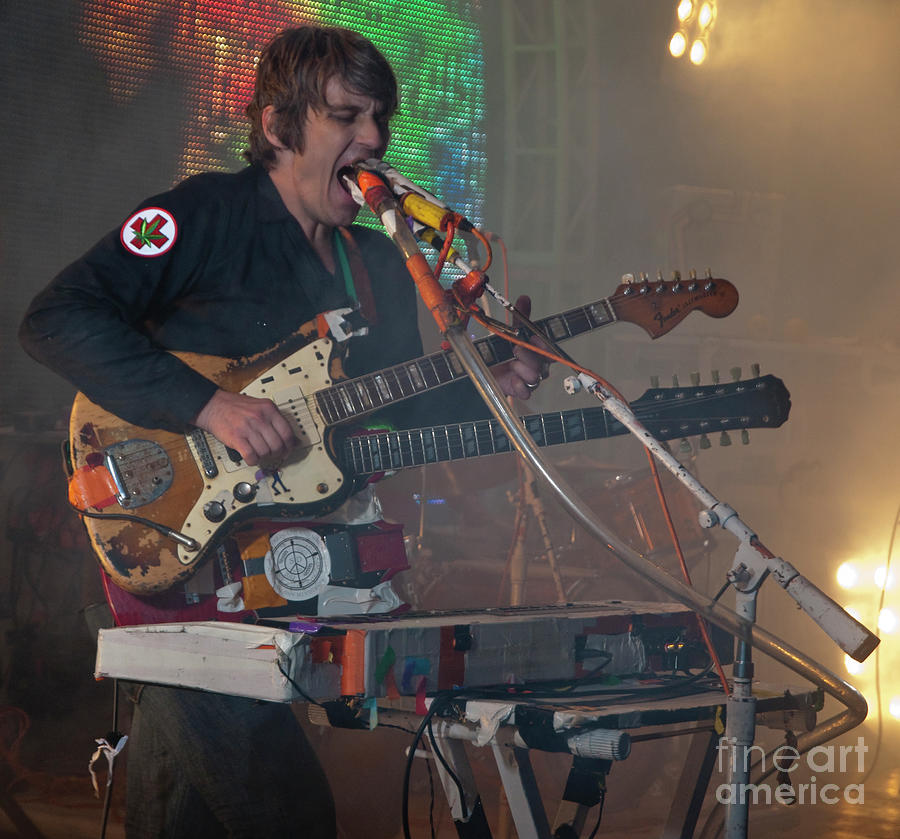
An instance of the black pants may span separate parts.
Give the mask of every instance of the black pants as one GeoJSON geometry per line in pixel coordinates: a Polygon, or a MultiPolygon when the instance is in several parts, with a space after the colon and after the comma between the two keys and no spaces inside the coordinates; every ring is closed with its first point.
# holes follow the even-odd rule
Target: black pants
{"type": "Polygon", "coordinates": [[[135,706],[131,737],[128,744],[126,833],[129,839],[160,839],[221,837],[246,838],[302,837],[306,839],[334,839],[336,830],[333,799],[327,780],[311,747],[288,705],[157,685],[134,686],[135,706]]]}

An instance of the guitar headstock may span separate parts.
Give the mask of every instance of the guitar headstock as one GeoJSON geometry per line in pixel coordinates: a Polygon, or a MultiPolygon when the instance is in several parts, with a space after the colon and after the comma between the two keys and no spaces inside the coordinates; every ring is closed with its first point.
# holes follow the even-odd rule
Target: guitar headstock
{"type": "Polygon", "coordinates": [[[676,326],[691,312],[697,310],[711,317],[722,318],[732,313],[738,304],[739,296],[736,287],[725,279],[712,277],[708,271],[706,277],[698,278],[692,270],[688,279],[682,279],[679,272],[675,272],[672,280],[666,281],[660,276],[655,280],[651,280],[644,274],[622,283],[608,300],[618,320],[633,323],[641,327],[654,339],[664,335],[676,326]]]}
{"type": "MultiPolygon", "coordinates": [[[[651,388],[630,405],[645,427],[660,440],[670,440],[700,435],[700,448],[710,448],[709,434],[718,436],[720,445],[732,445],[728,432],[739,432],[742,443],[749,443],[748,428],[777,428],[788,419],[791,406],[790,395],[782,380],[772,375],[759,376],[758,365],[753,365],[753,378],[741,379],[741,369],[737,367],[731,369],[733,382],[720,382],[718,372],[713,370],[713,384],[701,385],[697,374],[691,374],[691,386],[680,385],[673,376],[673,387],[660,388],[654,376],[651,388]]],[[[682,450],[686,452],[691,448],[682,444],[682,450]]]]}

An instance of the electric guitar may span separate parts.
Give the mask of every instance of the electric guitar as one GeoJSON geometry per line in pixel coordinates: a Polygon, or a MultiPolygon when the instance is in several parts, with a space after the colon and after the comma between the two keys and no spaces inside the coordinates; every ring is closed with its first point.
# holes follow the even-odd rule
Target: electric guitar
{"type": "MultiPolygon", "coordinates": [[[[648,390],[630,405],[644,425],[659,439],[665,440],[761,427],[777,428],[787,420],[791,406],[789,393],[780,379],[770,375],[732,383],[648,390]]],[[[335,434],[335,458],[348,482],[364,480],[373,475],[433,463],[467,459],[511,451],[511,445],[497,420],[490,419],[402,431],[382,431],[360,434],[335,434]]],[[[408,567],[400,525],[383,522],[359,526],[341,526],[312,522],[266,522],[265,530],[299,526],[329,538],[329,534],[340,528],[345,559],[341,564],[358,568],[344,583],[368,588],[408,567]]],[[[149,596],[137,596],[117,586],[104,575],[107,598],[119,625],[206,620],[244,620],[250,612],[219,612],[215,594],[186,595],[175,587],[149,596]]],[[[598,406],[523,416],[523,423],[539,447],[604,438],[628,433],[627,428],[598,406]]],[[[220,544],[212,561],[214,583],[207,587],[209,591],[242,578],[242,562],[233,556],[228,560],[225,546],[220,544]]],[[[315,601],[287,604],[289,614],[315,614],[315,601]]],[[[243,528],[237,535],[238,542],[253,542],[254,534],[243,528]]],[[[303,566],[319,567],[310,547],[303,566]]],[[[274,513],[269,507],[257,509],[257,515],[269,517],[274,513]]]]}
{"type": "MultiPolygon", "coordinates": [[[[466,376],[453,352],[439,352],[353,379],[343,379],[340,352],[329,337],[317,339],[315,321],[267,351],[251,358],[231,359],[188,353],[174,354],[226,390],[272,399],[292,426],[298,443],[274,471],[248,464],[211,435],[197,428],[186,435],[132,426],[78,394],[70,417],[69,438],[71,468],[70,499],[85,517],[85,526],[102,566],[116,585],[136,594],[153,594],[190,577],[211,553],[220,538],[240,524],[256,517],[282,516],[300,520],[322,515],[340,506],[352,490],[334,446],[333,426],[349,422],[386,406],[466,376]]],[[[611,297],[535,322],[540,331],[558,342],[619,321],[634,322],[654,338],[665,334],[695,309],[713,317],[726,317],[737,306],[738,292],[726,279],[701,279],[627,283],[620,285],[611,297]]],[[[489,366],[512,358],[512,344],[493,335],[475,342],[478,350],[489,366]]]]}

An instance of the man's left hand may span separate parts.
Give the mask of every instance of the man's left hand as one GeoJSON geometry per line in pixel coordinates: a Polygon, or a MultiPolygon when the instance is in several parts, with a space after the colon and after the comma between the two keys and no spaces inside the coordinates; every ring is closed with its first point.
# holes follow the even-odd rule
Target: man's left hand
{"type": "MultiPolygon", "coordinates": [[[[492,371],[498,383],[505,394],[523,400],[528,400],[546,375],[547,363],[544,357],[521,346],[516,345],[514,352],[515,358],[496,367],[492,371]]],[[[516,301],[515,306],[526,317],[530,317],[531,301],[527,295],[522,295],[516,301]]],[[[538,337],[533,335],[530,342],[539,345],[542,340],[538,337]]]]}

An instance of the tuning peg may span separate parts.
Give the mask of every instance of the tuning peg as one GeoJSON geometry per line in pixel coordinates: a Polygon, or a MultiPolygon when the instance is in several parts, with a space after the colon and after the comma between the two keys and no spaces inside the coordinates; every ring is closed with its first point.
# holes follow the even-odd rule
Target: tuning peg
{"type": "Polygon", "coordinates": [[[679,445],[679,450],[681,453],[688,454],[692,453],[692,446],[687,438],[681,438],[679,445]]]}
{"type": "Polygon", "coordinates": [[[645,283],[649,282],[648,281],[648,275],[647,273],[643,271],[639,273],[640,280],[645,283]]]}
{"type": "Polygon", "coordinates": [[[659,388],[660,384],[658,375],[651,375],[650,378],[651,388],[659,388]]]}
{"type": "Polygon", "coordinates": [[[679,271],[674,271],[672,275],[673,284],[672,285],[672,291],[677,292],[681,290],[681,275],[679,271]]]}
{"type": "Polygon", "coordinates": [[[631,273],[624,273],[621,278],[621,282],[624,284],[633,284],[635,281],[635,276],[631,273]]]}
{"type": "Polygon", "coordinates": [[[741,429],[741,441],[742,445],[749,445],[750,441],[749,431],[746,429],[741,429]]]}
{"type": "Polygon", "coordinates": [[[657,272],[656,278],[658,282],[663,282],[664,280],[663,273],[661,269],[658,269],[657,272]]]}
{"type": "Polygon", "coordinates": [[[751,373],[753,378],[758,378],[760,375],[760,363],[753,363],[751,366],[751,373]]]}
{"type": "Polygon", "coordinates": [[[699,445],[700,449],[707,449],[711,448],[711,443],[708,437],[705,433],[702,433],[699,440],[699,445]]]}
{"type": "Polygon", "coordinates": [[[711,379],[714,384],[720,384],[720,377],[719,370],[713,369],[711,372],[711,379]]]}
{"type": "Polygon", "coordinates": [[[699,372],[690,372],[690,376],[691,384],[696,387],[700,385],[700,376],[699,372]]]}
{"type": "Polygon", "coordinates": [[[678,388],[680,386],[677,374],[673,374],[672,379],[672,385],[674,388],[678,388]]]}
{"type": "Polygon", "coordinates": [[[732,445],[730,437],[727,432],[723,430],[720,435],[719,445],[724,447],[732,445]]]}
{"type": "Polygon", "coordinates": [[[665,451],[670,454],[671,454],[671,448],[668,442],[666,441],[660,441],[660,444],[665,451]]]}
{"type": "Polygon", "coordinates": [[[741,378],[742,370],[740,366],[730,368],[730,374],[734,382],[738,382],[741,378]]]}

